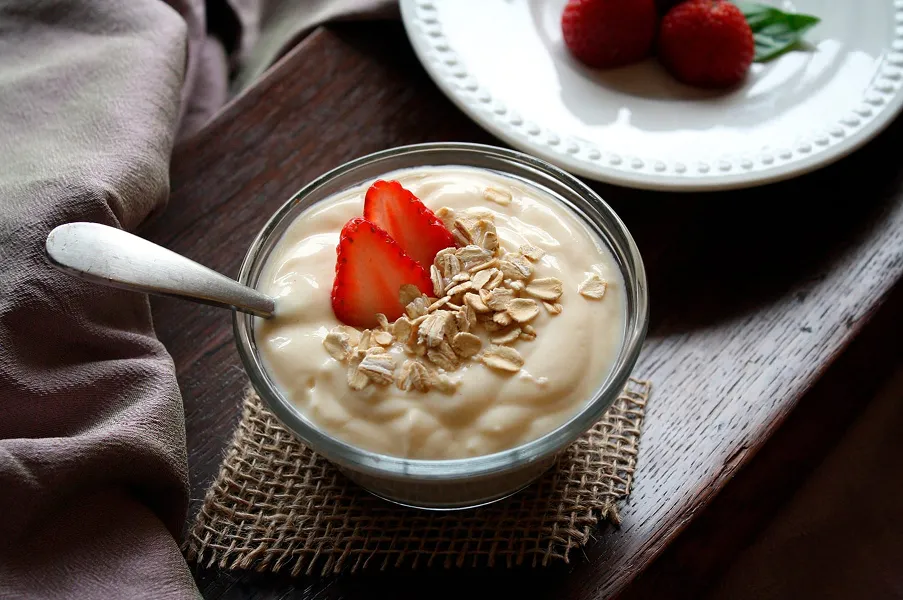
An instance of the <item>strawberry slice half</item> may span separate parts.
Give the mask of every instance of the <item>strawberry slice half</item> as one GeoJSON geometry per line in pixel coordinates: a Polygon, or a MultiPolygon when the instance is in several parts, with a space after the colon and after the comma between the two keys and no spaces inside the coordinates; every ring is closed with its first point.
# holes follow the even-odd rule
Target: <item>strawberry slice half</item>
{"type": "Polygon", "coordinates": [[[399,245],[405,252],[425,269],[429,270],[437,253],[444,248],[455,246],[454,238],[438,217],[415,196],[396,181],[377,180],[367,191],[364,204],[364,218],[385,230],[399,245]]]}
{"type": "Polygon", "coordinates": [[[404,310],[399,298],[399,290],[403,284],[413,284],[423,292],[428,294],[432,293],[432,283],[428,272],[407,255],[387,232],[363,218],[358,217],[350,220],[342,229],[337,250],[336,273],[332,293],[332,307],[337,318],[346,324],[357,327],[370,328],[377,326],[376,313],[383,313],[391,322],[401,316],[404,310]]]}

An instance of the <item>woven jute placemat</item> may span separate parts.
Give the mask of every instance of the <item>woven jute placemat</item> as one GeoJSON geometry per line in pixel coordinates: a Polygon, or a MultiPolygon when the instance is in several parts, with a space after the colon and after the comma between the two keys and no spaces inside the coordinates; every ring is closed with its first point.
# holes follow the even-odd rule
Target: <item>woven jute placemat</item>
{"type": "Polygon", "coordinates": [[[183,547],[189,560],[210,567],[310,574],[408,566],[547,565],[556,560],[567,561],[571,550],[587,543],[600,519],[619,523],[617,503],[629,494],[636,465],[640,432],[651,384],[633,379],[600,422],[561,453],[554,466],[535,483],[511,497],[477,509],[449,512],[432,512],[400,507],[375,497],[350,482],[335,467],[296,439],[264,406],[257,396],[251,392],[244,401],[242,418],[218,476],[210,488],[183,547]]]}

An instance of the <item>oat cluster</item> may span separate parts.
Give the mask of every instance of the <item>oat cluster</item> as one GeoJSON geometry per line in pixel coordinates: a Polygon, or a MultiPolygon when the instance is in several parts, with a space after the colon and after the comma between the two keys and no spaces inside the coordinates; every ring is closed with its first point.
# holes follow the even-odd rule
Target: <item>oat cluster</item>
{"type": "MultiPolygon", "coordinates": [[[[516,374],[524,364],[523,356],[510,345],[519,340],[532,342],[538,334],[531,323],[543,309],[553,316],[561,313],[562,281],[553,277],[535,278],[533,264],[544,256],[544,251],[526,244],[513,253],[500,248],[492,212],[486,211],[456,215],[452,209],[442,208],[435,213],[453,234],[459,247],[444,249],[437,254],[430,271],[434,295],[423,294],[413,285],[403,285],[398,294],[406,313],[391,324],[383,314],[378,315],[379,329],[360,331],[344,325],[334,328],[324,339],[324,347],[332,357],[348,364],[347,381],[351,389],[360,390],[370,385],[396,385],[400,390],[425,392],[434,389],[453,394],[460,383],[448,376],[468,360],[478,360],[490,368],[516,374]],[[388,350],[396,342],[402,346],[405,355],[398,359],[388,350]],[[490,340],[485,348],[481,332],[490,340]]],[[[577,290],[588,298],[599,299],[604,295],[606,283],[593,274],[577,290]]],[[[495,201],[502,204],[504,192],[489,189],[495,201]]]]}

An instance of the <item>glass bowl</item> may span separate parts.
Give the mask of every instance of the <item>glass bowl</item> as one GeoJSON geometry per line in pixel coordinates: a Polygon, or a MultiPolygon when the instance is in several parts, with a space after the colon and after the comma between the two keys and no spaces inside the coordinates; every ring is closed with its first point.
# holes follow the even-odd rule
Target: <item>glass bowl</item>
{"type": "Polygon", "coordinates": [[[270,253],[290,223],[312,205],[346,189],[377,179],[385,173],[404,168],[431,166],[461,166],[485,169],[519,179],[547,192],[582,220],[607,245],[623,275],[626,295],[626,324],[620,349],[612,371],[578,412],[556,429],[535,440],[499,453],[461,459],[439,460],[414,460],[379,454],[350,445],[322,431],[284,396],[265,369],[255,343],[254,316],[235,312],[234,327],[239,354],[257,393],[282,424],[362,487],[379,496],[398,503],[419,508],[444,509],[471,507],[498,500],[523,488],[552,466],[558,453],[593,426],[619,395],[637,360],[646,332],[648,320],[647,282],[641,257],[632,237],[619,217],[595,192],[574,177],[544,161],[510,150],[484,145],[461,143],[433,143],[400,147],[379,152],[352,161],[330,171],[301,189],[272,216],[250,247],[240,269],[239,282],[254,288],[270,253]]]}

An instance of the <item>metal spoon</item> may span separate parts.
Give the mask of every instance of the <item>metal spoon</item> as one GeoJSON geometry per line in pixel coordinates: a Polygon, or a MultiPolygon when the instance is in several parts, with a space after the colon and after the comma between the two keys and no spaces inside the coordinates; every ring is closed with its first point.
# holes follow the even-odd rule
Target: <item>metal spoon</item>
{"type": "Polygon", "coordinates": [[[78,222],[59,226],[52,230],[46,241],[46,253],[51,263],[61,270],[92,282],[119,288],[152,294],[182,298],[211,305],[230,308],[262,317],[271,317],[275,309],[274,299],[180,255],[125,231],[96,223],[78,222]]]}

